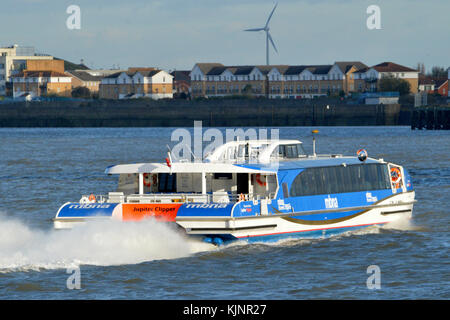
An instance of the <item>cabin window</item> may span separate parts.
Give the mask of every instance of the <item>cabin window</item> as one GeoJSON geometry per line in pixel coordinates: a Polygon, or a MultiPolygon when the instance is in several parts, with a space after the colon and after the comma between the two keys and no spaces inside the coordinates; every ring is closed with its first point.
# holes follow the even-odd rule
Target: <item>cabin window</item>
{"type": "Polygon", "coordinates": [[[162,173],[160,173],[158,177],[159,184],[157,189],[161,192],[176,192],[176,174],[162,173]]]}
{"type": "Polygon", "coordinates": [[[290,192],[290,197],[315,195],[324,194],[331,194],[353,192],[358,192],[374,190],[390,189],[390,179],[387,165],[383,164],[361,164],[357,165],[327,167],[309,168],[301,172],[294,180],[290,192]]]}
{"type": "Polygon", "coordinates": [[[239,145],[238,153],[238,157],[240,158],[244,158],[245,154],[245,146],[243,145],[239,145]]]}
{"type": "Polygon", "coordinates": [[[301,156],[301,155],[305,155],[304,151],[301,145],[299,144],[293,144],[291,145],[281,145],[277,146],[273,152],[271,157],[288,158],[297,158],[301,156]]]}
{"type": "Polygon", "coordinates": [[[232,173],[214,173],[214,179],[229,180],[233,179],[232,178],[232,173]]]}
{"type": "Polygon", "coordinates": [[[298,156],[298,152],[297,145],[286,145],[285,147],[286,153],[286,157],[289,158],[297,158],[298,156]]]}
{"type": "Polygon", "coordinates": [[[289,196],[288,186],[287,183],[282,183],[282,187],[284,198],[288,198],[289,196]]]}

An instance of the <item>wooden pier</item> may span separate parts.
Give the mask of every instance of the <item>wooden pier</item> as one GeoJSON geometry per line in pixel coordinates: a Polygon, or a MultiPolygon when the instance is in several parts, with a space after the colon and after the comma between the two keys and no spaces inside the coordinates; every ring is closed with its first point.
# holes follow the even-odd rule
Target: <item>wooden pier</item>
{"type": "Polygon", "coordinates": [[[422,107],[414,108],[412,112],[411,121],[411,129],[413,130],[417,129],[420,130],[424,129],[429,130],[450,130],[450,106],[429,106],[427,107],[422,107]]]}

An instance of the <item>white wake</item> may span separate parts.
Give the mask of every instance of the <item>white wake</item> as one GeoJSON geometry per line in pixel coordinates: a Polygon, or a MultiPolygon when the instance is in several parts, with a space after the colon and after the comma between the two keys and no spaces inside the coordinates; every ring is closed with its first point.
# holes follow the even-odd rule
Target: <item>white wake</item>
{"type": "Polygon", "coordinates": [[[54,230],[46,231],[31,229],[21,221],[0,216],[0,272],[21,271],[45,269],[66,268],[82,265],[99,265],[103,266],[112,265],[135,264],[148,261],[186,257],[195,253],[215,249],[213,245],[190,239],[170,226],[150,220],[138,222],[94,222],[76,227],[70,230],[54,230]]]}

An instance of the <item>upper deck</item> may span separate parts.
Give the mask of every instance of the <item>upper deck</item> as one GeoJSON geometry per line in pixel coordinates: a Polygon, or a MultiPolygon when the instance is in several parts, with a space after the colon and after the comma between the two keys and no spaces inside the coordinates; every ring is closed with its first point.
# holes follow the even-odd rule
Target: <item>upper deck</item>
{"type": "Polygon", "coordinates": [[[289,159],[295,159],[307,157],[305,150],[303,149],[302,142],[298,140],[246,140],[244,141],[232,141],[218,147],[210,154],[205,157],[204,161],[216,163],[218,162],[237,163],[249,162],[266,163],[273,161],[289,159]]]}
{"type": "MultiPolygon", "coordinates": [[[[183,202],[187,201],[207,203],[220,201],[235,202],[243,198],[247,200],[258,199],[275,199],[281,187],[280,175],[286,176],[280,172],[297,171],[309,168],[319,167],[342,166],[361,164],[357,157],[353,156],[331,155],[308,155],[304,150],[302,144],[299,140],[248,140],[244,141],[232,141],[218,147],[203,159],[196,162],[183,161],[162,163],[149,163],[127,164],[111,166],[104,171],[108,174],[119,174],[119,186],[117,190],[125,197],[119,197],[120,201],[147,203],[164,201],[183,202]]],[[[378,160],[369,158],[364,163],[385,163],[382,159],[378,160]]]]}

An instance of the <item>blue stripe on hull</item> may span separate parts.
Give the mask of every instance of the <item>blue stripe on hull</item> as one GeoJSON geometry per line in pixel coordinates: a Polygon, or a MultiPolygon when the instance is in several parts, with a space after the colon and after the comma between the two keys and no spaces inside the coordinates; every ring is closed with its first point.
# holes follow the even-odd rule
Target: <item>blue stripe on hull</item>
{"type": "Polygon", "coordinates": [[[246,241],[250,243],[261,242],[276,242],[280,240],[291,239],[308,239],[327,238],[332,236],[341,234],[349,231],[353,231],[365,228],[376,225],[382,225],[385,223],[376,223],[378,224],[373,224],[358,226],[354,226],[339,228],[320,229],[316,230],[308,231],[298,231],[294,232],[273,234],[257,236],[253,236],[238,238],[232,238],[228,235],[215,235],[215,237],[223,238],[222,239],[224,243],[228,243],[234,241],[241,240],[246,241]]]}
{"type": "Polygon", "coordinates": [[[111,217],[115,208],[118,204],[116,203],[102,203],[104,204],[98,203],[84,204],[76,203],[67,203],[60,208],[56,217],[57,218],[72,218],[95,217],[111,217]]]}

